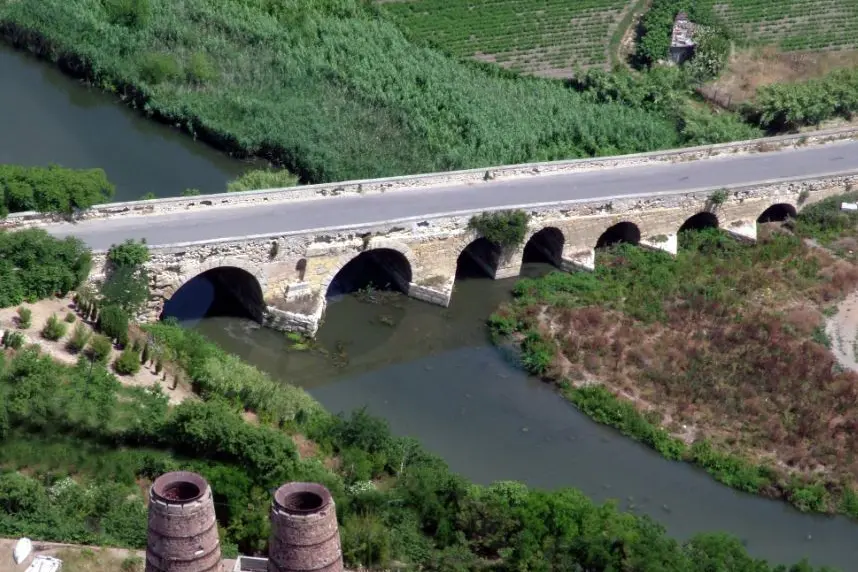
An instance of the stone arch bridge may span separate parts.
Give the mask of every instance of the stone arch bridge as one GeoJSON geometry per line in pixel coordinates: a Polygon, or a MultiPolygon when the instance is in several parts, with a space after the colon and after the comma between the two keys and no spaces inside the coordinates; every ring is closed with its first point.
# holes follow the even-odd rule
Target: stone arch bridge
{"type": "MultiPolygon", "coordinates": [[[[326,229],[158,246],[151,249],[150,269],[152,294],[146,318],[157,319],[165,303],[186,283],[202,273],[226,288],[248,309],[248,315],[277,329],[301,331],[313,336],[323,318],[327,295],[365,284],[369,267],[388,276],[393,286],[415,298],[443,306],[450,304],[458,268],[467,263],[494,279],[517,276],[525,258],[539,257],[566,271],[594,269],[596,248],[623,241],[676,254],[678,233],[687,228],[717,227],[741,239],[756,240],[758,222],[785,220],[807,205],[858,185],[858,175],[842,175],[730,188],[725,192],[703,191],[562,202],[521,208],[531,215],[526,240],[522,245],[505,249],[486,241],[469,228],[469,219],[480,211],[395,220],[349,228],[326,229]]],[[[103,274],[104,252],[96,260],[95,278],[103,274]]]]}

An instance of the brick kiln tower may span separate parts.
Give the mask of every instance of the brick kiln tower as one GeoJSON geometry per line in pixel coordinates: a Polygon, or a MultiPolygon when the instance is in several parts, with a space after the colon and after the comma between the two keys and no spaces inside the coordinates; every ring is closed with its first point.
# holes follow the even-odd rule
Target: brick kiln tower
{"type": "Polygon", "coordinates": [[[324,486],[313,483],[295,483],[284,484],[275,492],[271,510],[271,535],[269,543],[269,553],[268,572],[343,572],[343,564],[339,533],[334,501],[330,493],[324,486]]]}
{"type": "Polygon", "coordinates": [[[221,552],[211,488],[200,475],[190,472],[171,472],[158,477],[150,489],[148,537],[145,572],[221,572],[221,552]]]}

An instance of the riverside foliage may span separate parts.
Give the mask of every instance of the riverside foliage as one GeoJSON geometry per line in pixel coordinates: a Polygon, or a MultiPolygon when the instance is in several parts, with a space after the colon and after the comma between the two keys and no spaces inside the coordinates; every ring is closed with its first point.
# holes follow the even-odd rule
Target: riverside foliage
{"type": "Polygon", "coordinates": [[[0,165],[0,218],[12,212],[34,211],[67,214],[88,208],[95,204],[106,202],[112,198],[115,188],[108,180],[102,169],[75,170],[58,167],[28,167],[12,165],[0,165]]]}
{"type": "MultiPolygon", "coordinates": [[[[683,233],[677,258],[625,245],[599,255],[595,273],[554,273],[542,279],[521,281],[516,287],[517,302],[501,309],[491,320],[495,333],[502,338],[520,338],[523,364],[531,371],[559,383],[564,394],[597,420],[611,423],[669,456],[697,462],[724,483],[746,491],[785,498],[803,510],[842,512],[858,516],[857,475],[849,459],[858,451],[858,442],[847,428],[858,422],[858,375],[836,369],[834,358],[823,345],[823,311],[858,285],[858,268],[823,251],[805,246],[798,236],[780,233],[762,237],[758,246],[740,244],[715,230],[683,233]],[[613,393],[628,396],[653,411],[645,415],[613,393]],[[590,389],[579,382],[594,377],[604,382],[604,388],[590,389]],[[793,300],[774,311],[770,300],[793,300]],[[669,425],[663,429],[658,423],[669,417],[669,425]]],[[[800,215],[794,226],[803,235],[818,235],[835,200],[800,215]]]]}
{"type": "Polygon", "coordinates": [[[672,147],[684,142],[675,123],[657,114],[612,103],[593,103],[556,81],[516,77],[488,67],[454,62],[439,52],[412,44],[380,8],[358,0],[294,0],[278,3],[261,0],[209,0],[119,2],[124,7],[106,9],[102,0],[46,0],[38,2],[0,2],[0,20],[10,38],[122,95],[149,114],[158,115],[230,150],[262,155],[287,167],[307,183],[638,151],[672,147]],[[125,13],[144,6],[137,17],[125,13]]]}

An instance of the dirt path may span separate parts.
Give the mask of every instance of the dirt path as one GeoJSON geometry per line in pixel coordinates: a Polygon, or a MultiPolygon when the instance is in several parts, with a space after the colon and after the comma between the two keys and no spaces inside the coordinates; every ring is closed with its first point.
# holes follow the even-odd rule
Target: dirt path
{"type": "Polygon", "coordinates": [[[856,359],[856,338],[858,338],[858,292],[854,292],[838,305],[837,312],[826,322],[826,333],[831,341],[831,351],[843,367],[858,372],[858,359],[856,359]]]}
{"type": "MultiPolygon", "coordinates": [[[[26,329],[18,329],[17,307],[0,309],[0,331],[15,330],[25,335],[25,344],[38,344],[44,352],[64,363],[73,364],[77,362],[78,356],[66,349],[65,343],[77,323],[81,321],[75,310],[71,297],[46,299],[33,304],[22,304],[22,306],[30,309],[32,313],[32,325],[26,329]],[[57,341],[49,341],[42,338],[40,332],[50,316],[55,313],[61,320],[70,312],[76,316],[75,322],[68,324],[66,336],[57,341]]],[[[171,403],[175,404],[194,395],[188,386],[181,384],[172,390],[172,382],[166,381],[154,372],[154,368],[144,366],[134,376],[116,375],[120,382],[128,386],[152,387],[159,383],[164,391],[169,397],[171,403]]],[[[119,356],[121,351],[114,349],[110,358],[110,363],[119,356]]],[[[92,330],[92,324],[85,322],[86,327],[92,330]]]]}

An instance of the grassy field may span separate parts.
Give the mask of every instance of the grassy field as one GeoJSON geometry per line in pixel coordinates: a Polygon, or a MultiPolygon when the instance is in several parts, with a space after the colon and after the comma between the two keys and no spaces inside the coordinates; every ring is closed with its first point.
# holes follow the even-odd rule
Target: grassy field
{"type": "Polygon", "coordinates": [[[526,0],[416,0],[383,2],[383,8],[416,37],[439,47],[455,56],[497,63],[508,68],[546,76],[570,76],[576,67],[605,66],[608,62],[609,41],[631,3],[627,0],[585,0],[574,2],[562,0],[545,0],[538,2],[526,0]]]}
{"type": "Polygon", "coordinates": [[[858,49],[858,3],[853,0],[728,0],[713,2],[715,11],[722,17],[739,41],[767,45],[776,45],[784,51],[858,49]]]}

